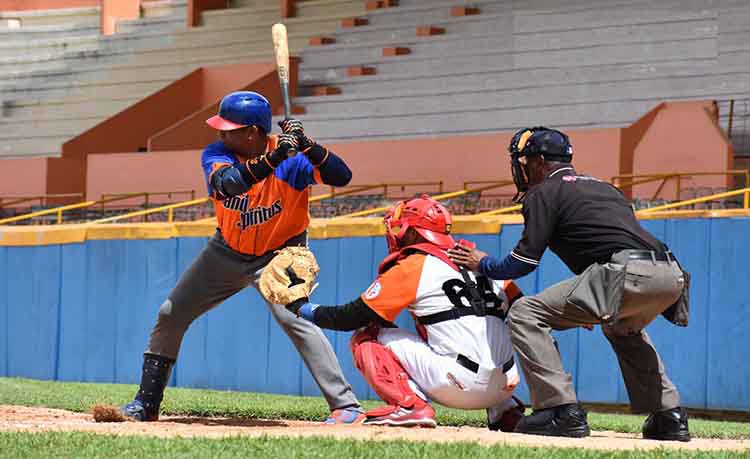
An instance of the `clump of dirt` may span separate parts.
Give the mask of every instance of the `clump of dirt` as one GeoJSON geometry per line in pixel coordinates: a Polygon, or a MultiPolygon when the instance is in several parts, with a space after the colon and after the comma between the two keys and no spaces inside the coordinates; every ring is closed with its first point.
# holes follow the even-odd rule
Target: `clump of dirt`
{"type": "Polygon", "coordinates": [[[124,422],[128,419],[124,416],[123,416],[119,408],[114,406],[108,405],[95,405],[92,409],[92,415],[95,422],[124,422]]]}

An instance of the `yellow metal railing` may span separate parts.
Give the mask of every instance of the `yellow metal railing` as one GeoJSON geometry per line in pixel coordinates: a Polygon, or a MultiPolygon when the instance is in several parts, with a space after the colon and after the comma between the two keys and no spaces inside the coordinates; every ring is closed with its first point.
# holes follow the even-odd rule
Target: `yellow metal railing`
{"type": "Polygon", "coordinates": [[[497,209],[492,210],[476,214],[475,215],[479,217],[483,217],[499,215],[508,213],[512,213],[520,211],[522,209],[522,205],[518,204],[519,205],[515,205],[503,208],[497,209]]]}
{"type": "Polygon", "coordinates": [[[97,203],[95,201],[88,201],[80,203],[48,209],[18,216],[2,219],[0,219],[0,225],[12,223],[37,217],[56,214],[57,218],[56,219],[58,224],[62,223],[62,216],[63,212],[75,209],[79,209],[89,207],[97,203]]]}
{"type": "Polygon", "coordinates": [[[661,182],[654,193],[651,199],[654,200],[659,196],[667,183],[671,180],[675,180],[675,199],[680,200],[682,191],[682,184],[684,180],[702,176],[739,176],[744,178],[744,187],[750,187],[750,170],[725,170],[727,171],[709,172],[681,172],[667,173],[645,174],[629,174],[614,176],[612,178],[611,183],[621,189],[627,189],[639,185],[656,182],[661,182]],[[629,182],[623,182],[623,180],[629,180],[629,182]]]}
{"type": "Polygon", "coordinates": [[[740,189],[711,195],[663,205],[642,209],[636,212],[638,214],[646,214],[660,211],[664,211],[686,206],[727,198],[735,196],[743,195],[743,209],[750,209],[750,187],[740,189]]]}
{"type": "MultiPolygon", "coordinates": [[[[100,205],[103,212],[106,204],[123,201],[136,198],[143,197],[146,205],[149,203],[149,199],[155,196],[166,196],[170,197],[175,194],[190,194],[193,198],[196,192],[192,190],[187,191],[161,192],[139,192],[133,193],[103,194],[102,199],[95,201],[88,201],[42,210],[4,219],[0,219],[0,225],[14,223],[39,217],[53,214],[57,215],[56,221],[57,225],[62,223],[64,212],[72,210],[87,208],[100,205]]],[[[141,215],[148,215],[160,211],[155,209],[154,212],[149,212],[141,215]]],[[[64,195],[47,195],[56,198],[58,198],[64,195]]],[[[80,194],[72,194],[64,196],[80,196],[80,194]]],[[[208,200],[206,197],[203,202],[208,200]]],[[[183,203],[174,203],[176,205],[183,203]]]]}
{"type": "Polygon", "coordinates": [[[39,206],[43,206],[46,201],[73,198],[77,201],[80,202],[84,197],[83,193],[65,193],[63,194],[35,195],[36,196],[4,196],[0,197],[0,207],[18,206],[18,204],[29,203],[35,201],[39,201],[39,206]]]}
{"type": "Polygon", "coordinates": [[[138,217],[166,211],[167,213],[167,221],[170,223],[174,222],[174,209],[182,208],[204,204],[209,201],[209,198],[201,198],[193,200],[172,204],[166,205],[145,210],[131,212],[124,214],[92,221],[90,223],[95,224],[104,223],[108,223],[120,220],[138,217]]]}
{"type": "MultiPolygon", "coordinates": [[[[503,187],[513,183],[512,181],[495,181],[485,186],[474,188],[465,188],[461,190],[433,195],[431,197],[436,200],[446,200],[466,195],[472,193],[480,193],[487,190],[503,187]]],[[[385,206],[376,208],[359,211],[332,218],[352,218],[372,215],[384,212],[392,206],[385,206]]]]}
{"type": "MultiPolygon", "coordinates": [[[[444,181],[433,181],[431,182],[406,182],[392,183],[370,184],[357,185],[343,189],[331,186],[331,190],[329,193],[315,196],[315,201],[317,201],[355,194],[367,191],[382,189],[382,195],[387,198],[390,190],[399,189],[403,193],[407,188],[416,187],[436,186],[439,194],[443,192],[444,181]]],[[[312,197],[309,202],[314,202],[312,197]]]]}

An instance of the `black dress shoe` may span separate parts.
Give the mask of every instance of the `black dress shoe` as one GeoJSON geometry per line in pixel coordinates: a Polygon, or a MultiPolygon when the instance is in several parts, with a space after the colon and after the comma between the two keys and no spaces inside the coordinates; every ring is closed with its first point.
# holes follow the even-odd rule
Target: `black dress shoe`
{"type": "Polygon", "coordinates": [[[689,433],[687,412],[681,407],[668,410],[656,412],[650,414],[644,423],[642,432],[644,439],[675,441],[681,441],[685,442],[690,441],[691,438],[689,433]]]}
{"type": "Polygon", "coordinates": [[[551,436],[572,437],[585,437],[590,435],[590,430],[587,423],[587,414],[584,408],[578,402],[540,410],[536,410],[529,416],[523,417],[518,423],[515,429],[515,433],[520,433],[551,436]]]}

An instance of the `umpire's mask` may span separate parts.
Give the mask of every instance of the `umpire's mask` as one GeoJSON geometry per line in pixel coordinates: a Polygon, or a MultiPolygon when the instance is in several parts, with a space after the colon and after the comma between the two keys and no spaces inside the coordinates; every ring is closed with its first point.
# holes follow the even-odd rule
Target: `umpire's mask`
{"type": "Polygon", "coordinates": [[[568,162],[572,161],[572,147],[567,136],[559,131],[540,126],[522,129],[516,132],[511,140],[508,149],[511,159],[511,167],[512,175],[517,192],[513,199],[514,202],[521,202],[529,188],[529,175],[527,167],[527,157],[531,156],[542,155],[545,160],[568,162]]]}

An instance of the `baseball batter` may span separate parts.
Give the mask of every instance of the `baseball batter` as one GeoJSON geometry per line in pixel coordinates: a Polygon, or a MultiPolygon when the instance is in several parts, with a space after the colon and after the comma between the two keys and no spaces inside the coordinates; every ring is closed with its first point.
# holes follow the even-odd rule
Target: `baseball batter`
{"type": "MultiPolygon", "coordinates": [[[[352,174],[341,158],[307,137],[299,121],[288,119],[280,123],[283,133],[278,136],[270,135],[272,124],[271,106],[263,96],[254,92],[242,91],[229,94],[220,103],[219,114],[207,120],[208,125],[219,131],[219,140],[207,146],[201,157],[208,191],[214,204],[218,223],[217,231],[197,258],[181,277],[176,286],[161,306],[145,353],[141,383],[134,400],[121,409],[125,416],[138,421],[158,420],[160,403],[185,332],[196,318],[248,286],[257,287],[258,278],[276,250],[288,246],[306,246],[306,230],[309,222],[308,203],[310,184],[321,183],[336,186],[348,185],[352,174]],[[298,150],[304,153],[292,156],[298,150]]],[[[324,395],[332,411],[326,423],[350,423],[362,420],[365,416],[356,398],[344,377],[331,346],[319,328],[306,321],[289,314],[283,306],[265,301],[275,319],[291,339],[324,395]]]]}
{"type": "Polygon", "coordinates": [[[435,200],[424,196],[397,204],[387,213],[385,219],[390,255],[380,264],[378,277],[360,297],[345,305],[325,306],[309,303],[306,297],[287,305],[289,310],[323,328],[339,330],[358,330],[351,338],[351,348],[356,365],[372,388],[389,405],[368,412],[364,424],[436,427],[435,412],[427,400],[431,399],[445,406],[462,409],[487,409],[490,429],[511,431],[523,414],[523,405],[511,395],[519,380],[508,330],[504,320],[508,308],[522,294],[512,282],[490,281],[458,267],[450,261],[445,251],[456,244],[450,235],[451,217],[447,209],[435,200]],[[418,334],[398,328],[392,323],[403,309],[408,309],[416,321],[418,334]]]}

